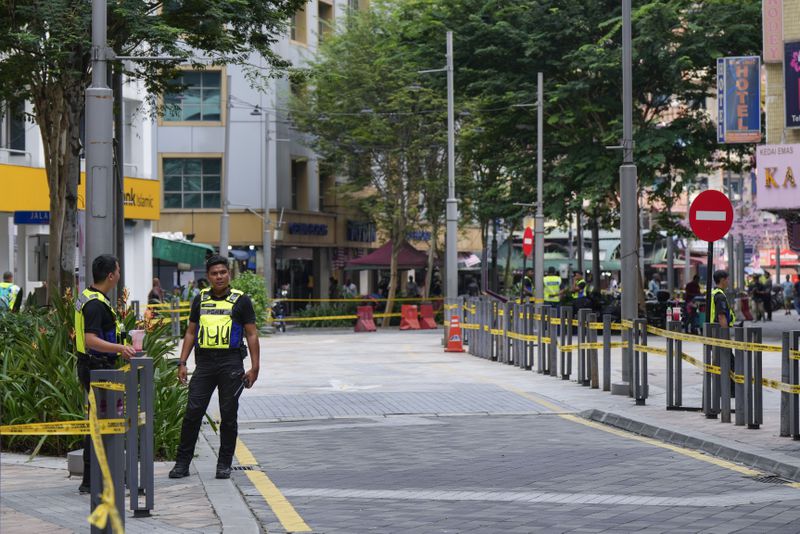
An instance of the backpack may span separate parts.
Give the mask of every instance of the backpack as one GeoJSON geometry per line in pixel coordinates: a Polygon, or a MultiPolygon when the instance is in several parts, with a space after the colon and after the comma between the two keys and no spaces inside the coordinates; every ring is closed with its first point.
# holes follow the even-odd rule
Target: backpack
{"type": "Polygon", "coordinates": [[[13,287],[11,284],[6,286],[0,286],[0,310],[9,310],[11,307],[12,291],[13,287]]]}

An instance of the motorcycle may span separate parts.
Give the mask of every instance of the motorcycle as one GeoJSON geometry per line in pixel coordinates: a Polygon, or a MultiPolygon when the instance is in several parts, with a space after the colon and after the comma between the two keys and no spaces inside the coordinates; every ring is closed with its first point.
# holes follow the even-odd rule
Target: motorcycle
{"type": "Polygon", "coordinates": [[[286,323],[284,320],[287,314],[287,308],[286,303],[283,299],[288,298],[289,294],[288,285],[285,285],[280,288],[276,299],[272,301],[271,312],[273,319],[273,325],[279,332],[286,332],[286,323]]]}

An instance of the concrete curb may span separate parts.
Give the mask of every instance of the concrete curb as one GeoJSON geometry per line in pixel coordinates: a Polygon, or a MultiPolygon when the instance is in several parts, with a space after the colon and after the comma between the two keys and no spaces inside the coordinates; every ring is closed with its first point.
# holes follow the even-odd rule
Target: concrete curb
{"type": "Polygon", "coordinates": [[[717,457],[761,470],[794,481],[800,481],[800,459],[778,452],[750,446],[742,443],[700,433],[682,430],[661,424],[657,426],[629,415],[623,415],[595,409],[590,409],[577,414],[586,419],[629,431],[647,437],[675,445],[701,451],[717,457]]]}
{"type": "Polygon", "coordinates": [[[206,492],[208,498],[222,525],[222,532],[249,534],[259,534],[263,532],[256,519],[234,481],[233,478],[219,480],[215,478],[217,460],[217,456],[212,449],[203,432],[201,430],[196,447],[197,456],[192,463],[206,492]]]}

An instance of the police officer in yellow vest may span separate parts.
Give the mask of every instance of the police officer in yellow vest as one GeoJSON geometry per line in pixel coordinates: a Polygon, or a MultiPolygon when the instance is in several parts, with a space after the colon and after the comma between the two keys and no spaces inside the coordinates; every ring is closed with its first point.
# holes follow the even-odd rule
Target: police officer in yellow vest
{"type": "MultiPolygon", "coordinates": [[[[88,394],[90,381],[90,371],[98,369],[108,369],[115,368],[119,355],[128,360],[136,354],[132,346],[123,343],[121,327],[114,307],[108,299],[108,294],[118,284],[120,277],[120,266],[115,256],[102,254],[93,260],[92,265],[93,284],[81,293],[75,303],[75,343],[77,355],[77,375],[84,389],[88,394]]],[[[87,434],[84,441],[83,459],[84,463],[83,478],[78,492],[90,493],[90,452],[91,440],[87,434]]]]}
{"type": "Polygon", "coordinates": [[[20,287],[13,283],[13,274],[7,271],[3,275],[3,280],[0,284],[0,311],[7,310],[7,311],[18,312],[21,304],[20,287]]]}
{"type": "Polygon", "coordinates": [[[560,303],[560,297],[561,277],[556,274],[555,268],[551,266],[548,269],[547,275],[543,279],[543,296],[545,305],[556,306],[560,303]]]}
{"type": "Polygon", "coordinates": [[[215,254],[206,261],[206,273],[212,287],[203,289],[193,301],[179,361],[178,379],[185,384],[187,380],[187,359],[194,348],[196,365],[189,386],[189,396],[183,422],[175,466],[169,473],[169,478],[181,478],[189,475],[189,466],[192,459],[202,420],[214,390],[218,390],[221,420],[220,431],[220,445],[216,470],[216,479],[229,479],[238,431],[238,399],[244,387],[251,388],[258,376],[260,360],[259,343],[255,314],[251,299],[242,292],[230,287],[230,273],[227,259],[215,254]],[[250,370],[245,374],[242,362],[248,353],[244,347],[245,339],[251,358],[250,370]]]}
{"type": "Polygon", "coordinates": [[[725,291],[728,286],[728,272],[723,270],[714,271],[713,278],[716,286],[712,291],[710,317],[710,322],[715,323],[724,328],[731,326],[736,322],[735,312],[730,308],[725,291]]]}

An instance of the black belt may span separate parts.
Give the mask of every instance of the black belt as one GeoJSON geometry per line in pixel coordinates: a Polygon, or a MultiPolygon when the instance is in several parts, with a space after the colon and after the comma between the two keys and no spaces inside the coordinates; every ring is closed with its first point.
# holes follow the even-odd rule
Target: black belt
{"type": "Polygon", "coordinates": [[[117,358],[116,354],[112,360],[110,357],[93,355],[81,353],[77,354],[79,364],[80,363],[92,367],[105,369],[109,369],[114,367],[117,358]]]}

